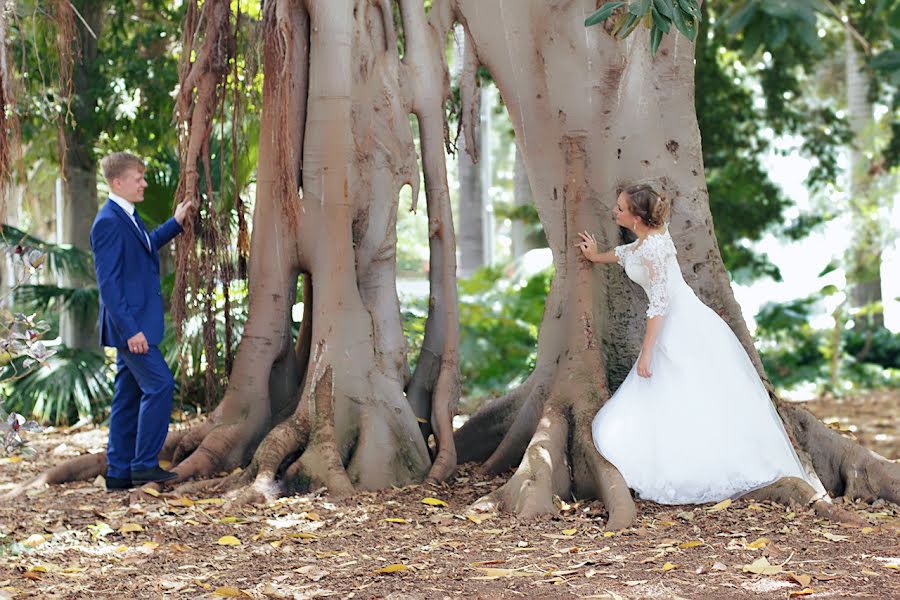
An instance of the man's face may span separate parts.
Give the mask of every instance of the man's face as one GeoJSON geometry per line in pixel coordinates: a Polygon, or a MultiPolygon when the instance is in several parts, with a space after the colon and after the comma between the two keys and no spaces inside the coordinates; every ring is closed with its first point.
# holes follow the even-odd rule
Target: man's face
{"type": "Polygon", "coordinates": [[[132,203],[141,203],[144,199],[144,190],[148,185],[144,177],[144,170],[134,167],[126,170],[123,174],[112,181],[110,186],[113,192],[132,203]]]}

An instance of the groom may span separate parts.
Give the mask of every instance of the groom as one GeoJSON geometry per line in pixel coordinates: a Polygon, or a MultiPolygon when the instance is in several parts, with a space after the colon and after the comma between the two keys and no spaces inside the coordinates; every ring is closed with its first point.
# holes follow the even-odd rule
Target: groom
{"type": "Polygon", "coordinates": [[[186,199],[177,206],[172,217],[149,234],[134,206],[142,202],[147,183],[144,178],[145,167],[141,158],[125,152],[116,152],[101,160],[101,170],[110,190],[108,202],[102,206],[93,224],[90,237],[100,298],[99,329],[101,346],[115,347],[117,351],[117,370],[114,395],[110,412],[106,480],[106,490],[120,490],[153,482],[164,482],[177,476],[159,467],[158,457],[168,430],[174,387],[174,379],[158,347],[163,337],[164,319],[159,270],[159,249],[183,231],[182,224],[194,205],[186,199]]]}

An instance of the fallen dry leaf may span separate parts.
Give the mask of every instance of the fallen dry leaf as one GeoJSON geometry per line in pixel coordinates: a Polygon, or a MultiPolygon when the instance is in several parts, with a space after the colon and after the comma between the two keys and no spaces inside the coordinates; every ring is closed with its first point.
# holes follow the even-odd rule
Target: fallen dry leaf
{"type": "Polygon", "coordinates": [[[807,575],[798,575],[792,572],[788,572],[787,574],[802,587],[807,587],[811,582],[811,577],[807,575]]]}
{"type": "Polygon", "coordinates": [[[662,568],[664,572],[670,571],[676,567],[676,565],[670,562],[666,562],[663,566],[662,568]]]}
{"type": "Polygon", "coordinates": [[[407,523],[409,522],[402,518],[384,518],[386,519],[382,519],[382,521],[390,523],[405,524],[409,524],[407,523]]]}
{"type": "Polygon", "coordinates": [[[565,529],[560,532],[566,536],[570,536],[574,535],[577,531],[577,528],[571,528],[569,529],[565,529]]]}
{"type": "Polygon", "coordinates": [[[496,579],[510,577],[517,577],[530,576],[531,573],[516,569],[493,568],[487,567],[482,567],[477,569],[485,574],[479,577],[475,577],[472,579],[496,579]]]}
{"type": "Polygon", "coordinates": [[[217,543],[220,545],[229,546],[236,546],[241,545],[241,541],[237,537],[229,535],[220,537],[217,543]]]}
{"type": "Polygon", "coordinates": [[[46,538],[40,534],[33,534],[26,539],[22,544],[25,546],[32,548],[36,548],[40,546],[46,542],[46,538]]]}
{"type": "Polygon", "coordinates": [[[160,492],[153,488],[149,487],[142,487],[141,490],[142,492],[154,497],[158,497],[160,496],[160,492]]]}
{"type": "Polygon", "coordinates": [[[732,503],[732,499],[728,498],[716,504],[707,510],[707,512],[716,512],[724,510],[728,508],[732,503]]]}
{"type": "Polygon", "coordinates": [[[746,545],[746,548],[751,549],[758,549],[763,548],[770,543],[769,539],[765,537],[761,537],[746,545]]]}
{"type": "Polygon", "coordinates": [[[686,549],[703,545],[703,541],[698,541],[694,540],[696,541],[690,541],[679,544],[678,547],[682,549],[686,549]]]}
{"type": "Polygon", "coordinates": [[[391,574],[404,571],[408,569],[407,565],[399,564],[392,564],[375,571],[376,573],[385,574],[391,574]]]}
{"type": "Polygon", "coordinates": [[[445,507],[449,505],[446,502],[442,500],[430,497],[425,497],[427,498],[422,499],[422,503],[432,506],[438,506],[445,507]]]}
{"type": "Polygon", "coordinates": [[[242,591],[237,588],[229,586],[222,586],[215,589],[213,593],[214,596],[225,597],[239,597],[245,595],[242,591]]]}
{"type": "Polygon", "coordinates": [[[768,575],[778,574],[783,572],[782,567],[777,565],[771,565],[766,557],[761,557],[749,565],[744,565],[742,568],[743,571],[757,574],[768,575]]]}
{"type": "Polygon", "coordinates": [[[139,524],[135,523],[126,523],[120,527],[118,531],[120,533],[133,533],[140,532],[144,531],[143,527],[139,524]]]}
{"type": "Polygon", "coordinates": [[[814,594],[814,590],[810,588],[803,588],[805,589],[790,591],[789,593],[789,597],[804,596],[814,594]]]}

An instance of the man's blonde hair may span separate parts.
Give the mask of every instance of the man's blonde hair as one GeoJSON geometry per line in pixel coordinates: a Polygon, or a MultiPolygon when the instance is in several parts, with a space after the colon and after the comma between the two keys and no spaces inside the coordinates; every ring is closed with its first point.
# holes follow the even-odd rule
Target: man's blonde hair
{"type": "Polygon", "coordinates": [[[126,171],[132,168],[136,169],[143,173],[146,167],[143,160],[136,155],[126,152],[115,152],[103,158],[100,163],[102,174],[107,182],[111,183],[113,179],[123,176],[126,171]]]}

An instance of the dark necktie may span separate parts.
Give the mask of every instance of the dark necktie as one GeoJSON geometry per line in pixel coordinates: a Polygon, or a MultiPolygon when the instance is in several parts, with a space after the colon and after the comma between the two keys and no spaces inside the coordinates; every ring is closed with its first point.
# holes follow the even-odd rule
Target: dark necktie
{"type": "Polygon", "coordinates": [[[151,248],[149,240],[149,236],[146,229],[144,224],[138,212],[136,210],[133,214],[138,227],[147,243],[148,248],[151,248]]]}

